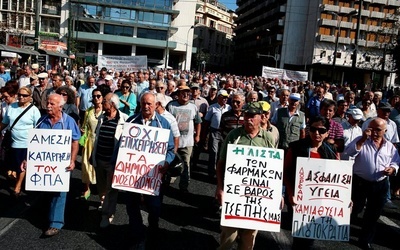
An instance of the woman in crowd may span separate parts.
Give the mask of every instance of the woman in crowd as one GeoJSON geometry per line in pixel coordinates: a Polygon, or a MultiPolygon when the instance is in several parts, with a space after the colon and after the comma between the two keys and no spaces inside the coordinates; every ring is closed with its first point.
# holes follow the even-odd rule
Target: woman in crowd
{"type": "Polygon", "coordinates": [[[366,121],[367,119],[371,117],[375,117],[376,116],[376,112],[370,110],[370,107],[372,103],[370,100],[366,99],[365,98],[362,102],[362,106],[361,108],[363,115],[362,122],[366,121]]]}
{"type": "Polygon", "coordinates": [[[7,155],[10,156],[6,161],[11,170],[16,173],[16,184],[14,190],[14,194],[17,198],[21,193],[21,187],[25,176],[25,172],[21,172],[20,164],[25,160],[26,160],[28,143],[28,133],[30,129],[35,127],[37,122],[41,115],[37,107],[32,104],[32,92],[30,88],[26,87],[21,87],[17,93],[18,101],[10,104],[2,121],[1,126],[1,130],[8,126],[13,126],[11,133],[12,143],[11,148],[7,155]],[[21,116],[18,121],[14,122],[26,108],[27,109],[26,113],[21,116]]]}
{"type": "Polygon", "coordinates": [[[62,111],[70,116],[74,119],[77,124],[79,124],[79,112],[77,107],[75,103],[75,94],[71,88],[67,86],[60,86],[56,91],[56,93],[63,96],[65,103],[63,106],[63,107],[62,111]]]}
{"type": "Polygon", "coordinates": [[[76,95],[77,90],[75,86],[74,87],[74,82],[72,77],[70,76],[66,76],[64,82],[65,80],[65,85],[69,87],[69,88],[73,90],[74,94],[76,95]]]}
{"type": "Polygon", "coordinates": [[[81,177],[84,187],[81,198],[88,199],[91,193],[90,188],[90,184],[96,184],[96,175],[95,170],[89,160],[92,153],[94,147],[95,137],[95,133],[96,127],[98,123],[98,117],[103,114],[102,105],[103,98],[107,93],[111,92],[109,86],[105,85],[101,85],[94,89],[92,93],[92,100],[93,106],[88,109],[85,114],[84,120],[81,128],[85,138],[84,141],[80,141],[81,145],[83,146],[81,168],[82,166],[82,177],[81,177]]]}
{"type": "MultiPolygon", "coordinates": [[[[337,153],[334,145],[323,141],[328,137],[330,127],[330,123],[328,119],[322,116],[311,117],[310,120],[309,134],[306,138],[293,142],[289,145],[289,149],[285,157],[284,164],[284,183],[286,190],[289,214],[293,214],[293,208],[296,204],[294,197],[294,193],[296,165],[297,157],[319,158],[326,159],[337,159],[337,153]]],[[[313,245],[313,240],[294,237],[293,242],[292,249],[308,249],[313,245]]]]}
{"type": "MultiPolygon", "coordinates": [[[[10,104],[16,102],[17,100],[17,93],[18,89],[15,88],[10,85],[6,85],[6,86],[1,88],[0,91],[1,96],[2,100],[0,114],[0,123],[1,123],[3,119],[10,104]]],[[[8,177],[12,179],[16,179],[16,172],[8,169],[7,173],[8,177]]],[[[5,129],[1,131],[1,133],[0,137],[3,138],[4,132],[5,134],[5,129]]],[[[2,160],[6,160],[4,153],[2,149],[2,160]]]]}
{"type": "Polygon", "coordinates": [[[133,115],[137,105],[136,95],[130,91],[131,87],[129,80],[123,80],[121,86],[121,91],[119,91],[114,94],[117,94],[120,100],[119,110],[129,116],[133,115]]]}

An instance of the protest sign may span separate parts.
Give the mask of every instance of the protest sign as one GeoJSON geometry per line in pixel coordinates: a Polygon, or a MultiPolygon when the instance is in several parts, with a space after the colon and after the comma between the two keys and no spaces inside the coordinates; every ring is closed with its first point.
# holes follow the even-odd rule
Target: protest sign
{"type": "Polygon", "coordinates": [[[145,126],[139,124],[125,123],[119,146],[119,150],[112,183],[112,188],[133,192],[154,195],[159,195],[160,188],[162,181],[162,174],[158,171],[164,165],[166,154],[168,147],[168,142],[170,134],[170,130],[156,127],[145,126]]]}
{"type": "Polygon", "coordinates": [[[224,192],[222,204],[221,221],[221,225],[230,227],[260,230],[276,232],[280,232],[281,216],[280,207],[282,196],[283,161],[284,155],[283,150],[243,145],[229,144],[227,151],[224,186],[224,192]]]}
{"type": "Polygon", "coordinates": [[[26,190],[32,191],[69,192],[70,180],[70,172],[65,170],[70,164],[71,156],[72,130],[46,129],[30,129],[28,136],[27,165],[26,174],[26,190]]]}
{"type": "Polygon", "coordinates": [[[108,69],[114,69],[114,71],[119,71],[117,72],[123,71],[128,72],[137,71],[145,69],[147,69],[147,56],[119,56],[99,55],[98,58],[98,68],[106,67],[108,69]]]}
{"type": "Polygon", "coordinates": [[[277,68],[263,66],[262,69],[262,77],[274,79],[272,78],[276,78],[286,80],[300,81],[304,81],[308,80],[308,72],[304,71],[295,71],[277,68]]]}
{"type": "Polygon", "coordinates": [[[295,202],[292,226],[292,233],[293,237],[305,238],[322,240],[349,241],[350,229],[350,217],[351,211],[350,207],[351,197],[352,169],[353,161],[345,161],[322,159],[313,159],[297,157],[296,180],[294,198],[295,202]]]}

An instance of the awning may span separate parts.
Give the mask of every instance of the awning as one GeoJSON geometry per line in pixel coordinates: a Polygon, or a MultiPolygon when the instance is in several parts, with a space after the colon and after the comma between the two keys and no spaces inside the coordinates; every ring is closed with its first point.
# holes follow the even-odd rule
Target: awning
{"type": "Polygon", "coordinates": [[[20,54],[38,55],[40,55],[40,53],[36,51],[28,49],[14,47],[1,44],[0,45],[0,51],[4,51],[13,52],[20,54]]]}
{"type": "Polygon", "coordinates": [[[43,54],[46,54],[52,56],[67,58],[68,58],[68,54],[67,56],[66,54],[55,51],[41,49],[37,50],[43,54]]]}

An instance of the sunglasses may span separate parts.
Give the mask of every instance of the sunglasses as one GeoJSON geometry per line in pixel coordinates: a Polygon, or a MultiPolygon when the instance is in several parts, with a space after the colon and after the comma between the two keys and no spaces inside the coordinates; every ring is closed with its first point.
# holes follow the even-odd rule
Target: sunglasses
{"type": "Polygon", "coordinates": [[[97,98],[98,99],[102,97],[102,95],[92,95],[92,98],[97,98]]]}
{"type": "Polygon", "coordinates": [[[65,96],[69,95],[66,93],[60,93],[60,95],[65,96]]]}
{"type": "Polygon", "coordinates": [[[127,86],[122,86],[123,89],[129,89],[131,87],[127,86]]]}
{"type": "Polygon", "coordinates": [[[22,94],[18,93],[18,97],[24,97],[25,98],[31,96],[28,94],[22,94]]]}
{"type": "Polygon", "coordinates": [[[326,128],[320,128],[311,126],[309,131],[315,133],[317,130],[319,134],[324,134],[328,131],[327,130],[326,128]]]}
{"type": "Polygon", "coordinates": [[[238,105],[242,102],[240,101],[232,101],[232,104],[238,104],[238,105]]]}

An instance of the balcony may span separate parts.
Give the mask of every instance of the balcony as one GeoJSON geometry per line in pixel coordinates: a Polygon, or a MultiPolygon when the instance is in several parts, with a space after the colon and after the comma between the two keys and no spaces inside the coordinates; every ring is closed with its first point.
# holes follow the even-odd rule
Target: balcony
{"type": "Polygon", "coordinates": [[[329,35],[321,35],[323,34],[317,36],[317,41],[324,42],[333,42],[334,44],[335,40],[335,36],[329,35]]]}
{"type": "Polygon", "coordinates": [[[383,19],[385,17],[385,13],[380,12],[372,11],[370,17],[372,18],[376,18],[383,19]]]}
{"type": "MultiPolygon", "coordinates": [[[[358,39],[358,44],[356,45],[361,46],[366,46],[366,40],[362,39],[358,39]]],[[[355,39],[352,39],[352,43],[356,44],[355,43],[355,39]]]]}
{"type": "Polygon", "coordinates": [[[351,29],[353,27],[353,23],[349,22],[344,22],[343,20],[340,24],[341,29],[342,28],[346,28],[351,29]]]}
{"type": "Polygon", "coordinates": [[[340,13],[347,14],[355,10],[354,8],[345,7],[341,7],[340,9],[340,13]]]}
{"type": "Polygon", "coordinates": [[[369,17],[370,15],[370,11],[368,10],[362,10],[361,12],[361,16],[369,17]]]}
{"type": "Polygon", "coordinates": [[[387,1],[388,0],[372,0],[371,3],[374,3],[386,5],[387,1]]]}
{"type": "Polygon", "coordinates": [[[387,5],[391,6],[395,6],[399,7],[400,5],[400,1],[396,0],[388,0],[387,5]]]}
{"type": "Polygon", "coordinates": [[[344,44],[350,44],[352,39],[347,37],[339,37],[339,43],[344,44]]]}
{"type": "Polygon", "coordinates": [[[386,19],[394,21],[398,19],[397,18],[396,14],[394,14],[386,13],[385,17],[386,19]]]}
{"type": "Polygon", "coordinates": [[[381,27],[373,25],[369,25],[368,30],[368,31],[373,32],[377,32],[381,29],[379,28],[381,27]]]}
{"type": "Polygon", "coordinates": [[[42,10],[41,14],[56,15],[60,16],[61,14],[61,9],[56,7],[57,6],[51,6],[47,8],[43,7],[42,10]]]}
{"type": "Polygon", "coordinates": [[[319,25],[324,26],[332,26],[336,27],[337,25],[337,20],[327,19],[321,19],[320,23],[321,21],[321,24],[319,25]]]}
{"type": "Polygon", "coordinates": [[[340,7],[335,5],[333,5],[325,4],[323,10],[324,11],[339,12],[340,7]]]}
{"type": "MultiPolygon", "coordinates": [[[[360,24],[360,30],[363,30],[367,31],[368,29],[368,25],[364,24],[360,24]]],[[[357,23],[353,23],[353,29],[357,29],[357,23]]]]}
{"type": "Polygon", "coordinates": [[[373,47],[378,48],[380,44],[379,42],[373,41],[367,41],[366,43],[366,47],[373,47]]]}

